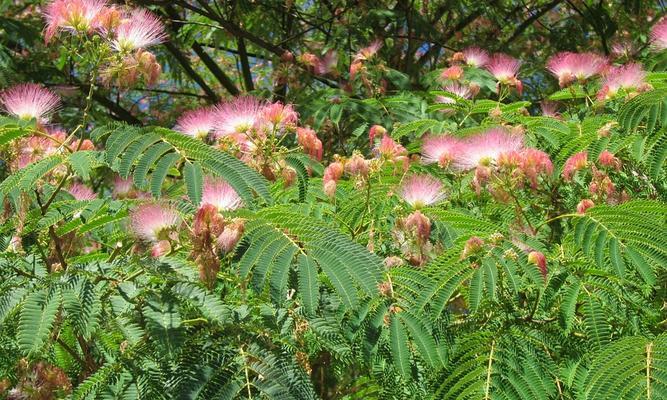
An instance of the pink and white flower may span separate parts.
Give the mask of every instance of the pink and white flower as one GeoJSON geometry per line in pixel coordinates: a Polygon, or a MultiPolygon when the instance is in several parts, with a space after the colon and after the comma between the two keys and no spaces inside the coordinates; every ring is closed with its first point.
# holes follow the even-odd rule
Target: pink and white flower
{"type": "Polygon", "coordinates": [[[483,133],[470,136],[464,139],[456,156],[453,161],[453,166],[460,171],[472,169],[480,165],[487,165],[491,163],[495,163],[501,154],[520,150],[523,146],[523,138],[521,135],[511,134],[505,129],[500,127],[490,129],[483,133]]]}
{"type": "Polygon", "coordinates": [[[649,88],[644,81],[646,74],[641,65],[637,63],[632,63],[621,66],[611,68],[607,75],[606,75],[601,88],[597,95],[599,100],[603,100],[613,98],[621,89],[626,90],[634,89],[643,90],[649,88]]]}
{"type": "Polygon", "coordinates": [[[37,84],[31,83],[22,83],[14,86],[4,91],[0,96],[0,103],[5,111],[21,119],[33,119],[41,120],[56,110],[60,104],[60,99],[56,94],[45,88],[37,84]]]}
{"type": "Polygon", "coordinates": [[[201,205],[209,204],[215,206],[220,211],[229,211],[237,209],[243,206],[243,201],[230,184],[220,178],[206,177],[204,183],[202,193],[201,205]]]}
{"type": "Polygon", "coordinates": [[[498,82],[505,84],[512,84],[516,80],[516,76],[521,66],[521,61],[518,60],[504,53],[495,53],[490,59],[486,67],[486,68],[494,77],[498,82]]]}
{"type": "Polygon", "coordinates": [[[167,35],[164,26],[158,17],[150,11],[143,9],[137,9],[132,12],[129,18],[122,21],[116,30],[116,37],[112,41],[112,47],[119,52],[128,53],[132,51],[161,43],[167,39],[167,35]]]}
{"type": "Polygon", "coordinates": [[[426,206],[435,204],[445,199],[446,195],[443,190],[443,186],[441,181],[430,175],[412,175],[404,180],[399,190],[399,195],[403,200],[414,208],[420,208],[426,206]]]}
{"type": "Polygon", "coordinates": [[[127,198],[133,190],[133,183],[132,179],[125,179],[117,175],[114,179],[112,193],[112,197],[115,199],[120,199],[127,198]]]}
{"type": "Polygon", "coordinates": [[[607,67],[607,58],[593,53],[583,53],[561,52],[550,58],[547,63],[547,68],[552,74],[558,78],[560,87],[567,86],[576,80],[583,81],[603,72],[607,67]]]}
{"type": "Polygon", "coordinates": [[[90,188],[83,184],[78,182],[72,184],[70,188],[67,190],[75,199],[79,201],[90,200],[96,199],[97,195],[90,188]]]}
{"type": "MultiPolygon", "coordinates": [[[[444,90],[457,96],[464,99],[469,99],[474,95],[470,87],[455,82],[447,85],[444,88],[444,90]]],[[[436,102],[443,104],[454,104],[457,102],[454,98],[446,96],[438,95],[435,99],[436,102]]]]}
{"type": "Polygon", "coordinates": [[[486,65],[489,61],[489,57],[488,52],[478,47],[469,47],[462,51],[463,58],[465,63],[469,66],[480,68],[486,65]]]}
{"type": "Polygon", "coordinates": [[[98,24],[98,18],[105,8],[107,2],[103,0],[55,0],[46,6],[44,13],[44,17],[46,21],[45,40],[48,43],[59,30],[69,31],[75,33],[79,32],[86,33],[96,28],[98,24]]]}
{"type": "Polygon", "coordinates": [[[667,49],[667,18],[662,18],[652,29],[650,34],[652,46],[654,49],[659,51],[667,49]]]}
{"type": "Polygon", "coordinates": [[[230,101],[218,105],[216,112],[217,116],[214,131],[216,138],[232,135],[236,133],[246,133],[255,126],[261,118],[261,114],[265,104],[255,97],[247,96],[242,97],[238,97],[230,101]]]}
{"type": "Polygon", "coordinates": [[[438,163],[439,166],[444,167],[448,166],[455,157],[460,147],[460,142],[457,138],[447,135],[441,135],[439,136],[429,136],[424,139],[422,146],[422,163],[427,164],[438,163]]]}
{"type": "Polygon", "coordinates": [[[130,215],[130,223],[132,231],[141,239],[155,243],[168,238],[169,231],[176,228],[180,222],[180,218],[178,214],[174,209],[155,203],[150,203],[141,205],[134,209],[130,215]]]}
{"type": "Polygon", "coordinates": [[[264,127],[278,135],[284,134],[286,130],[294,128],[298,121],[298,113],[296,112],[291,104],[283,104],[279,102],[267,104],[261,111],[261,115],[257,123],[260,127],[264,127]]]}
{"type": "Polygon", "coordinates": [[[174,129],[186,135],[199,139],[204,139],[214,130],[217,112],[211,107],[209,107],[187,111],[178,119],[174,129]]]}

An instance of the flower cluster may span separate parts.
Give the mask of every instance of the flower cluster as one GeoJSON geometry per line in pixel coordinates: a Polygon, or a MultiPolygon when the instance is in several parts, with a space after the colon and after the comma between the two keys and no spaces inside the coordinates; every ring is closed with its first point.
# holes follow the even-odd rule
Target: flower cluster
{"type": "Polygon", "coordinates": [[[234,98],[211,107],[206,107],[185,112],[177,121],[174,129],[184,134],[210,143],[220,148],[237,154],[239,158],[271,180],[280,176],[287,177],[286,181],[292,181],[295,173],[280,156],[284,150],[281,146],[291,134],[296,134],[296,140],[306,153],[316,159],[321,159],[323,147],[314,130],[298,126],[298,114],[291,105],[278,102],[270,103],[251,96],[244,96],[234,98]]]}
{"type": "Polygon", "coordinates": [[[155,55],[145,49],[149,47],[164,42],[167,36],[163,23],[156,15],[145,9],[126,9],[107,4],[105,0],[55,0],[47,5],[44,12],[46,23],[45,39],[48,44],[59,32],[66,32],[73,35],[87,37],[97,34],[115,54],[102,55],[107,59],[101,73],[102,79],[107,83],[114,81],[121,87],[131,87],[141,78],[149,86],[156,82],[161,72],[161,66],[157,61],[155,55]]]}
{"type": "MultiPolygon", "coordinates": [[[[565,162],[562,171],[562,176],[564,181],[569,182],[573,181],[577,174],[581,173],[579,177],[580,182],[585,182],[586,177],[590,177],[588,188],[589,195],[597,202],[615,204],[624,202],[629,199],[628,193],[624,190],[619,191],[614,183],[612,179],[622,169],[622,163],[615,155],[607,150],[603,150],[599,155],[596,162],[589,161],[589,156],[587,151],[577,153],[569,157],[565,162]]],[[[587,199],[590,203],[586,202],[580,203],[577,208],[578,212],[582,213],[593,205],[593,201],[587,199]]]]}

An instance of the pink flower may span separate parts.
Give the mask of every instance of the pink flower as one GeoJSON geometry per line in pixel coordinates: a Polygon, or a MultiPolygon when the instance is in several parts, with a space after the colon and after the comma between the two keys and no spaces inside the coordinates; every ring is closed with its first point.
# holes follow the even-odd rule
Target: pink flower
{"type": "Polygon", "coordinates": [[[171,245],[169,241],[170,240],[160,240],[151,247],[151,256],[154,258],[158,258],[163,256],[167,254],[171,251],[171,245]]]}
{"type": "Polygon", "coordinates": [[[587,159],[588,155],[587,151],[583,151],[575,154],[568,158],[565,163],[563,169],[562,175],[565,181],[570,181],[574,173],[579,170],[586,168],[588,165],[587,159]]]}
{"type": "Polygon", "coordinates": [[[480,68],[486,65],[489,61],[489,57],[488,52],[478,47],[471,47],[466,49],[462,52],[465,63],[469,66],[480,68]]]}
{"type": "Polygon", "coordinates": [[[97,198],[96,194],[88,187],[80,183],[75,183],[67,190],[75,199],[80,201],[87,200],[92,200],[97,198]]]}
{"type": "Polygon", "coordinates": [[[551,175],[553,171],[553,165],[548,155],[544,152],[540,150],[532,148],[527,148],[522,151],[519,166],[522,172],[531,183],[531,187],[536,190],[537,186],[537,177],[542,174],[547,175],[551,175]]]}
{"type": "Polygon", "coordinates": [[[261,116],[258,120],[257,125],[264,126],[270,131],[273,131],[277,134],[283,134],[285,130],[295,127],[298,120],[298,114],[290,104],[285,105],[279,102],[266,105],[261,111],[261,116]]]}
{"type": "Polygon", "coordinates": [[[456,81],[460,80],[463,76],[464,71],[462,70],[464,69],[457,65],[454,65],[443,70],[443,71],[440,76],[442,78],[440,79],[456,81]]]}
{"type": "Polygon", "coordinates": [[[643,90],[647,88],[644,79],[646,74],[641,65],[637,63],[630,63],[623,66],[611,68],[609,72],[606,75],[601,88],[597,95],[599,100],[603,100],[613,98],[618,92],[620,90],[638,89],[643,90]]]}
{"type": "Polygon", "coordinates": [[[424,139],[422,146],[422,163],[427,164],[438,163],[439,166],[445,168],[454,159],[460,147],[460,143],[459,140],[451,136],[445,135],[439,136],[429,136],[424,139]]]}
{"type": "Polygon", "coordinates": [[[223,253],[228,253],[234,249],[236,245],[243,235],[244,231],[244,221],[239,219],[235,219],[229,224],[225,226],[223,231],[217,238],[217,246],[223,253]]]}
{"type": "Polygon", "coordinates": [[[655,49],[659,51],[667,49],[667,18],[662,18],[658,23],[654,25],[650,33],[652,46],[655,49]]]}
{"type": "Polygon", "coordinates": [[[178,118],[175,128],[174,129],[189,136],[200,139],[205,139],[213,129],[215,124],[216,116],[216,110],[210,107],[187,111],[178,118]]]}
{"type": "Polygon", "coordinates": [[[318,160],[322,159],[323,148],[322,143],[317,136],[315,131],[310,128],[297,127],[297,140],[298,144],[302,146],[305,153],[318,160]]]}
{"type": "Polygon", "coordinates": [[[355,56],[355,60],[365,60],[370,58],[374,56],[379,50],[382,47],[383,43],[381,39],[375,39],[370,45],[366,47],[361,49],[355,56]]]}
{"type": "Polygon", "coordinates": [[[396,142],[388,135],[385,133],[380,142],[374,150],[374,153],[379,156],[384,156],[389,159],[394,160],[401,156],[407,155],[407,150],[403,146],[396,142]]]}
{"type": "Polygon", "coordinates": [[[0,94],[0,103],[6,112],[22,119],[35,119],[40,120],[56,110],[60,104],[60,99],[56,94],[45,88],[37,84],[31,83],[24,83],[13,86],[0,94]]]}
{"type": "Polygon", "coordinates": [[[545,116],[556,118],[560,117],[560,115],[557,110],[559,105],[558,102],[545,100],[540,103],[541,111],[542,111],[542,115],[545,116]]]}
{"type": "Polygon", "coordinates": [[[612,153],[607,150],[603,150],[600,154],[598,158],[598,163],[603,166],[612,168],[618,170],[621,168],[621,163],[619,159],[615,157],[613,153],[612,153]]]}
{"type": "Polygon", "coordinates": [[[206,177],[203,184],[201,204],[203,205],[208,204],[215,206],[220,211],[229,211],[237,209],[243,206],[243,201],[230,184],[219,178],[206,177]]]}
{"type": "Polygon", "coordinates": [[[523,146],[523,137],[520,135],[509,134],[505,128],[492,128],[483,133],[474,135],[466,138],[461,144],[456,156],[453,161],[453,166],[460,171],[472,169],[480,165],[487,165],[492,162],[496,162],[499,156],[503,153],[520,150],[523,146]]]}
{"type": "Polygon", "coordinates": [[[515,80],[522,62],[508,55],[501,53],[495,53],[491,58],[486,67],[488,71],[492,74],[497,81],[504,84],[511,84],[515,80]]]}
{"type": "Polygon", "coordinates": [[[315,64],[314,69],[315,73],[319,75],[325,75],[330,74],[335,75],[337,72],[336,68],[338,63],[338,55],[336,51],[331,48],[325,55],[317,60],[315,64]]]}
{"type": "Polygon", "coordinates": [[[127,198],[131,192],[133,188],[133,183],[132,179],[124,179],[119,176],[115,176],[112,191],[112,195],[114,199],[120,199],[127,198]]]}
{"type": "Polygon", "coordinates": [[[437,203],[443,200],[446,196],[444,192],[442,183],[437,179],[430,175],[413,175],[405,179],[399,190],[399,195],[403,200],[414,208],[419,208],[437,203]]]}
{"type": "Polygon", "coordinates": [[[349,175],[365,177],[368,176],[369,170],[369,161],[364,159],[362,155],[355,153],[350,159],[346,161],[345,166],[345,170],[349,175]]]}
{"type": "Polygon", "coordinates": [[[577,208],[577,213],[582,215],[585,214],[586,210],[590,208],[595,206],[594,202],[592,200],[588,199],[583,199],[578,203],[577,208]]]}
{"type": "Polygon", "coordinates": [[[547,68],[552,74],[558,78],[560,87],[567,86],[576,80],[584,81],[593,76],[601,73],[607,68],[607,62],[606,58],[593,53],[583,53],[561,52],[550,58],[547,63],[547,68]]]}
{"type": "Polygon", "coordinates": [[[150,11],[143,9],[135,9],[129,18],[122,21],[116,30],[116,36],[112,43],[112,47],[119,52],[128,53],[136,49],[144,48],[164,42],[167,38],[164,26],[158,17],[150,11]]]}
{"type": "Polygon", "coordinates": [[[150,203],[148,204],[143,204],[132,210],[130,217],[130,225],[135,235],[144,240],[155,243],[167,239],[169,230],[176,228],[180,221],[180,218],[177,212],[171,208],[165,207],[156,203],[150,203]]]}
{"type": "Polygon", "coordinates": [[[464,248],[462,252],[461,259],[464,259],[470,256],[482,251],[484,247],[484,241],[480,238],[476,236],[471,236],[466,242],[464,248]]]}
{"type": "MultiPolygon", "coordinates": [[[[457,96],[464,99],[470,99],[473,95],[472,91],[469,86],[462,85],[458,83],[452,83],[445,86],[444,90],[457,96]]],[[[453,97],[443,96],[440,95],[435,98],[436,102],[443,104],[455,104],[456,100],[453,97]]]]}
{"type": "Polygon", "coordinates": [[[255,97],[247,96],[242,96],[221,104],[217,106],[217,117],[215,127],[215,132],[216,138],[227,136],[237,133],[246,133],[255,126],[256,123],[260,120],[262,111],[265,104],[255,97]]]}
{"type": "Polygon", "coordinates": [[[105,8],[106,2],[103,0],[55,0],[46,6],[44,16],[46,21],[45,38],[45,42],[49,42],[60,29],[75,33],[79,32],[86,33],[96,28],[97,24],[97,20],[101,13],[105,8]]]}

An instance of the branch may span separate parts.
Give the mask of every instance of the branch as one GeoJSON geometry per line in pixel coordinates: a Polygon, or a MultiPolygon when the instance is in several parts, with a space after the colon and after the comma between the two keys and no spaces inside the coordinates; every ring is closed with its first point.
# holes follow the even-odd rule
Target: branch
{"type": "Polygon", "coordinates": [[[193,68],[190,63],[189,59],[183,54],[179,48],[175,46],[172,42],[167,42],[163,44],[167,49],[174,57],[191,79],[197,83],[205,92],[210,103],[218,102],[219,98],[216,94],[208,85],[204,80],[193,68]]]}
{"type": "Polygon", "coordinates": [[[536,12],[529,18],[522,22],[516,29],[510,38],[506,40],[502,46],[502,48],[505,48],[525,31],[532,23],[536,21],[564,0],[555,0],[543,7],[543,8],[536,12]]]}
{"type": "Polygon", "coordinates": [[[241,37],[237,37],[237,47],[238,47],[241,64],[242,74],[244,81],[247,92],[254,90],[254,86],[250,69],[248,57],[246,50],[244,39],[241,37]]]}

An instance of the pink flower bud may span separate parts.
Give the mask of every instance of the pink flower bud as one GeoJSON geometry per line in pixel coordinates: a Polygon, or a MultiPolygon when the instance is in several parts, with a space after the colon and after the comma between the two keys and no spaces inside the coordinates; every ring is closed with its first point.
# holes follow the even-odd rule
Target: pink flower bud
{"type": "Polygon", "coordinates": [[[543,253],[536,251],[531,251],[528,256],[528,261],[538,267],[544,278],[546,281],[547,273],[547,262],[546,258],[543,253]]]}
{"type": "Polygon", "coordinates": [[[577,206],[577,213],[581,214],[585,214],[586,210],[590,208],[595,206],[594,202],[592,200],[588,199],[582,199],[577,206]]]}
{"type": "Polygon", "coordinates": [[[414,233],[417,239],[418,243],[422,244],[427,242],[430,236],[431,228],[431,223],[429,219],[419,211],[415,211],[406,218],[405,223],[406,228],[414,233]]]}
{"type": "Polygon", "coordinates": [[[482,250],[484,245],[484,241],[480,238],[475,235],[467,240],[462,253],[461,258],[463,259],[468,257],[482,250]]]}
{"type": "Polygon", "coordinates": [[[154,258],[158,258],[163,256],[167,254],[171,251],[171,246],[169,241],[167,240],[161,240],[153,245],[151,248],[151,256],[154,258]]]}
{"type": "Polygon", "coordinates": [[[621,166],[620,160],[614,156],[614,154],[606,150],[602,151],[598,158],[598,163],[603,166],[612,168],[616,170],[620,170],[621,166]]]}

